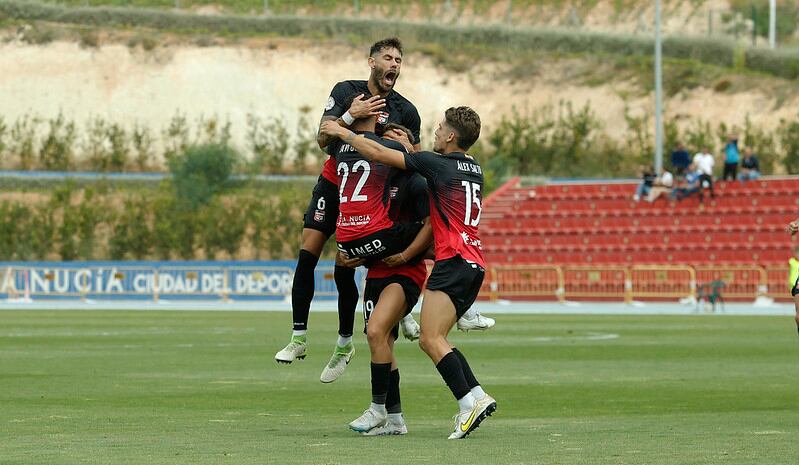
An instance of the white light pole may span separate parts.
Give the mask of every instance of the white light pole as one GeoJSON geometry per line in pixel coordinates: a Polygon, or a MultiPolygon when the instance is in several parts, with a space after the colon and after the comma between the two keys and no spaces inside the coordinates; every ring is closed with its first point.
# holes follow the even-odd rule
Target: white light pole
{"type": "Polygon", "coordinates": [[[656,97],[655,108],[655,168],[657,175],[661,174],[663,166],[663,133],[662,110],[662,56],[661,23],[661,0],[656,0],[655,19],[655,99],[656,97]]]}
{"type": "Polygon", "coordinates": [[[769,45],[772,50],[776,47],[776,0],[770,0],[769,17],[769,45]]]}

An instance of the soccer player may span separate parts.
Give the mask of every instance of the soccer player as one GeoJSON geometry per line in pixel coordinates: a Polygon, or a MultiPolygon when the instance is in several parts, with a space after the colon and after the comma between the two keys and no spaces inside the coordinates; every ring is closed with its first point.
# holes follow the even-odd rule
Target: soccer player
{"type": "MultiPolygon", "coordinates": [[[[367,61],[371,71],[368,81],[351,80],[337,83],[332,90],[320,122],[333,121],[343,126],[350,125],[356,117],[377,116],[379,125],[395,122],[411,129],[414,139],[410,142],[419,150],[420,118],[413,104],[393,89],[400,75],[403,51],[401,42],[396,38],[388,38],[372,44],[367,61]],[[356,92],[373,95],[367,101],[357,100],[354,106],[348,108],[343,105],[344,98],[356,92]]],[[[315,288],[314,271],[325,243],[335,230],[338,216],[338,191],[335,161],[330,157],[325,163],[305,214],[302,241],[292,287],[292,305],[293,331],[290,343],[275,355],[276,362],[289,363],[296,359],[304,359],[306,355],[306,336],[309,312],[315,288]]],[[[339,336],[333,355],[320,376],[321,382],[332,382],[343,370],[353,355],[352,334],[355,310],[359,295],[354,279],[354,269],[338,265],[334,269],[334,278],[338,290],[339,336]]],[[[403,332],[408,339],[418,339],[418,326],[409,314],[402,324],[403,332]]],[[[321,149],[327,147],[333,138],[320,132],[317,141],[321,149]]]]}
{"type": "Polygon", "coordinates": [[[371,371],[372,403],[365,413],[349,424],[351,429],[369,436],[407,434],[407,427],[402,415],[399,384],[400,378],[398,365],[393,353],[394,343],[398,336],[398,323],[402,317],[410,312],[418,300],[427,274],[426,266],[422,260],[410,260],[420,255],[424,255],[432,243],[432,229],[429,222],[429,206],[425,179],[416,173],[402,171],[392,177],[390,185],[391,204],[389,214],[392,220],[406,223],[423,221],[425,225],[410,245],[401,252],[376,263],[369,268],[364,295],[364,309],[365,329],[371,353],[371,371]]]}
{"type": "Polygon", "coordinates": [[[421,329],[420,346],[428,355],[458,402],[460,412],[456,415],[455,428],[449,439],[465,438],[496,410],[496,401],[484,391],[474,375],[464,355],[447,341],[447,334],[455,323],[475,301],[484,278],[485,268],[480,239],[477,234],[481,213],[483,177],[480,165],[465,152],[478,140],[481,125],[479,115],[469,107],[454,107],[447,110],[435,133],[434,152],[407,154],[386,147],[332,122],[323,123],[321,132],[337,137],[371,160],[399,168],[418,172],[427,180],[435,249],[435,264],[427,283],[421,315],[421,329]]]}
{"type": "MultiPolygon", "coordinates": [[[[795,320],[797,327],[797,331],[799,331],[799,279],[797,279],[794,284],[792,291],[792,295],[794,299],[795,305],[795,320]]],[[[792,222],[788,224],[788,231],[792,236],[799,232],[799,218],[792,222]]]]}
{"type": "MultiPolygon", "coordinates": [[[[420,222],[412,223],[394,223],[389,216],[389,178],[395,170],[387,165],[367,160],[350,145],[337,139],[328,146],[332,157],[335,156],[339,188],[339,217],[336,229],[336,237],[339,249],[349,258],[361,258],[368,259],[367,266],[379,259],[402,252],[415,237],[422,226],[420,222]]],[[[376,126],[376,117],[370,116],[355,121],[350,127],[352,131],[386,147],[406,153],[405,147],[399,142],[380,138],[374,133],[376,126]]],[[[361,94],[348,97],[346,101],[363,98],[361,94]]]]}

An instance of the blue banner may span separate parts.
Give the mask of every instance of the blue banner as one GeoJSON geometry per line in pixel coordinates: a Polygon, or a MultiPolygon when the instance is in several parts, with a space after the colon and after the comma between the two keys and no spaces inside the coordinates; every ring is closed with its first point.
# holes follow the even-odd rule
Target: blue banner
{"type": "MultiPolygon", "coordinates": [[[[291,261],[99,261],[95,262],[0,262],[0,298],[13,299],[110,299],[155,300],[163,299],[184,300],[281,300],[290,296],[296,262],[291,261]]],[[[320,261],[315,272],[315,297],[332,299],[337,295],[333,275],[334,262],[330,261],[320,261]]],[[[356,274],[356,281],[361,289],[365,273],[361,267],[356,274]]]]}

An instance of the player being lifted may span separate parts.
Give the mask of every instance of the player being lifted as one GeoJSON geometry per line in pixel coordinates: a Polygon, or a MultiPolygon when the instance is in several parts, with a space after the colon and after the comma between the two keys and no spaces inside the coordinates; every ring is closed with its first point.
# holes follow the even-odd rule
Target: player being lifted
{"type": "MultiPolygon", "coordinates": [[[[365,330],[371,354],[371,377],[372,403],[363,415],[350,423],[349,428],[368,436],[407,434],[407,428],[402,413],[400,397],[400,372],[393,350],[398,334],[398,322],[412,310],[419,298],[427,272],[424,262],[415,258],[426,253],[432,243],[432,230],[429,220],[429,206],[425,181],[419,174],[406,171],[398,171],[390,179],[390,205],[389,216],[392,221],[406,223],[424,222],[425,226],[420,231],[411,244],[398,253],[375,263],[368,270],[364,295],[364,310],[365,330]]],[[[410,132],[406,129],[390,125],[383,137],[402,141],[404,146],[409,147],[410,132]]]]}
{"type": "MultiPolygon", "coordinates": [[[[389,38],[376,42],[371,46],[367,62],[370,68],[369,81],[355,80],[339,82],[333,88],[324,110],[321,122],[330,121],[343,126],[348,126],[357,118],[376,115],[379,125],[398,123],[412,131],[414,148],[419,150],[420,118],[414,105],[393,89],[400,74],[402,63],[402,45],[398,38],[389,38]],[[374,96],[364,102],[358,98],[350,108],[344,105],[344,99],[355,93],[368,94],[374,96]]],[[[338,190],[335,159],[328,158],[312,194],[311,200],[305,214],[301,248],[295,272],[292,290],[293,333],[290,343],[275,355],[276,362],[287,363],[306,357],[306,336],[309,312],[315,288],[314,271],[325,243],[334,232],[339,214],[338,190]]],[[[352,338],[354,314],[358,299],[358,291],[354,279],[355,269],[343,266],[334,266],[334,279],[338,290],[339,336],[333,355],[320,376],[321,382],[332,382],[341,374],[354,353],[352,338]]],[[[410,315],[403,321],[402,330],[408,339],[418,339],[418,326],[410,315]]],[[[321,148],[327,147],[334,138],[320,132],[317,141],[321,148]]]]}
{"type": "MultiPolygon", "coordinates": [[[[420,347],[428,354],[459,404],[454,431],[449,435],[450,439],[464,438],[480,425],[483,420],[496,410],[496,401],[484,391],[474,375],[464,355],[447,341],[447,334],[455,323],[475,301],[484,278],[485,266],[478,231],[481,212],[483,177],[480,165],[465,152],[478,140],[481,125],[479,115],[469,107],[448,108],[435,133],[434,152],[407,154],[387,147],[365,137],[358,136],[351,131],[333,122],[323,122],[322,132],[339,138],[370,160],[419,173],[426,179],[430,193],[430,216],[434,234],[435,264],[426,286],[421,315],[420,347]]],[[[380,418],[379,412],[373,412],[372,418],[380,418]]]]}

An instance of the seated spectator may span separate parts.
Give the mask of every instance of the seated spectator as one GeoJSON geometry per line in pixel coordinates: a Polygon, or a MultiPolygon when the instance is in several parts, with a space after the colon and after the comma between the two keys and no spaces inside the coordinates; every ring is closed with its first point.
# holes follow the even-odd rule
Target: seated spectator
{"type": "Polygon", "coordinates": [[[656,176],[652,167],[648,167],[640,166],[641,172],[642,182],[638,186],[635,194],[633,198],[635,201],[639,201],[643,197],[647,196],[650,192],[654,182],[656,176]]]}
{"type": "Polygon", "coordinates": [[[686,169],[687,169],[691,162],[690,155],[681,142],[677,142],[675,150],[671,154],[671,162],[674,172],[677,176],[681,176],[685,174],[686,169]]]}
{"type": "Polygon", "coordinates": [[[673,189],[670,195],[670,199],[682,200],[700,191],[700,180],[699,182],[700,173],[696,170],[695,165],[691,164],[688,169],[685,177],[681,181],[679,185],[673,189]]]}
{"type": "Polygon", "coordinates": [[[669,171],[663,170],[662,174],[654,181],[654,184],[646,200],[649,202],[653,202],[664,194],[670,194],[672,190],[674,182],[674,177],[669,171]]]}
{"type": "Polygon", "coordinates": [[[752,152],[751,148],[747,147],[744,151],[744,157],[741,163],[741,171],[738,175],[739,180],[743,185],[748,180],[755,180],[760,177],[759,162],[756,156],[752,152]]]}
{"type": "Polygon", "coordinates": [[[702,151],[699,152],[694,156],[693,163],[699,174],[699,184],[700,190],[699,197],[702,198],[702,191],[707,187],[710,191],[710,196],[714,198],[713,181],[713,170],[715,161],[713,156],[705,146],[702,151]]]}

